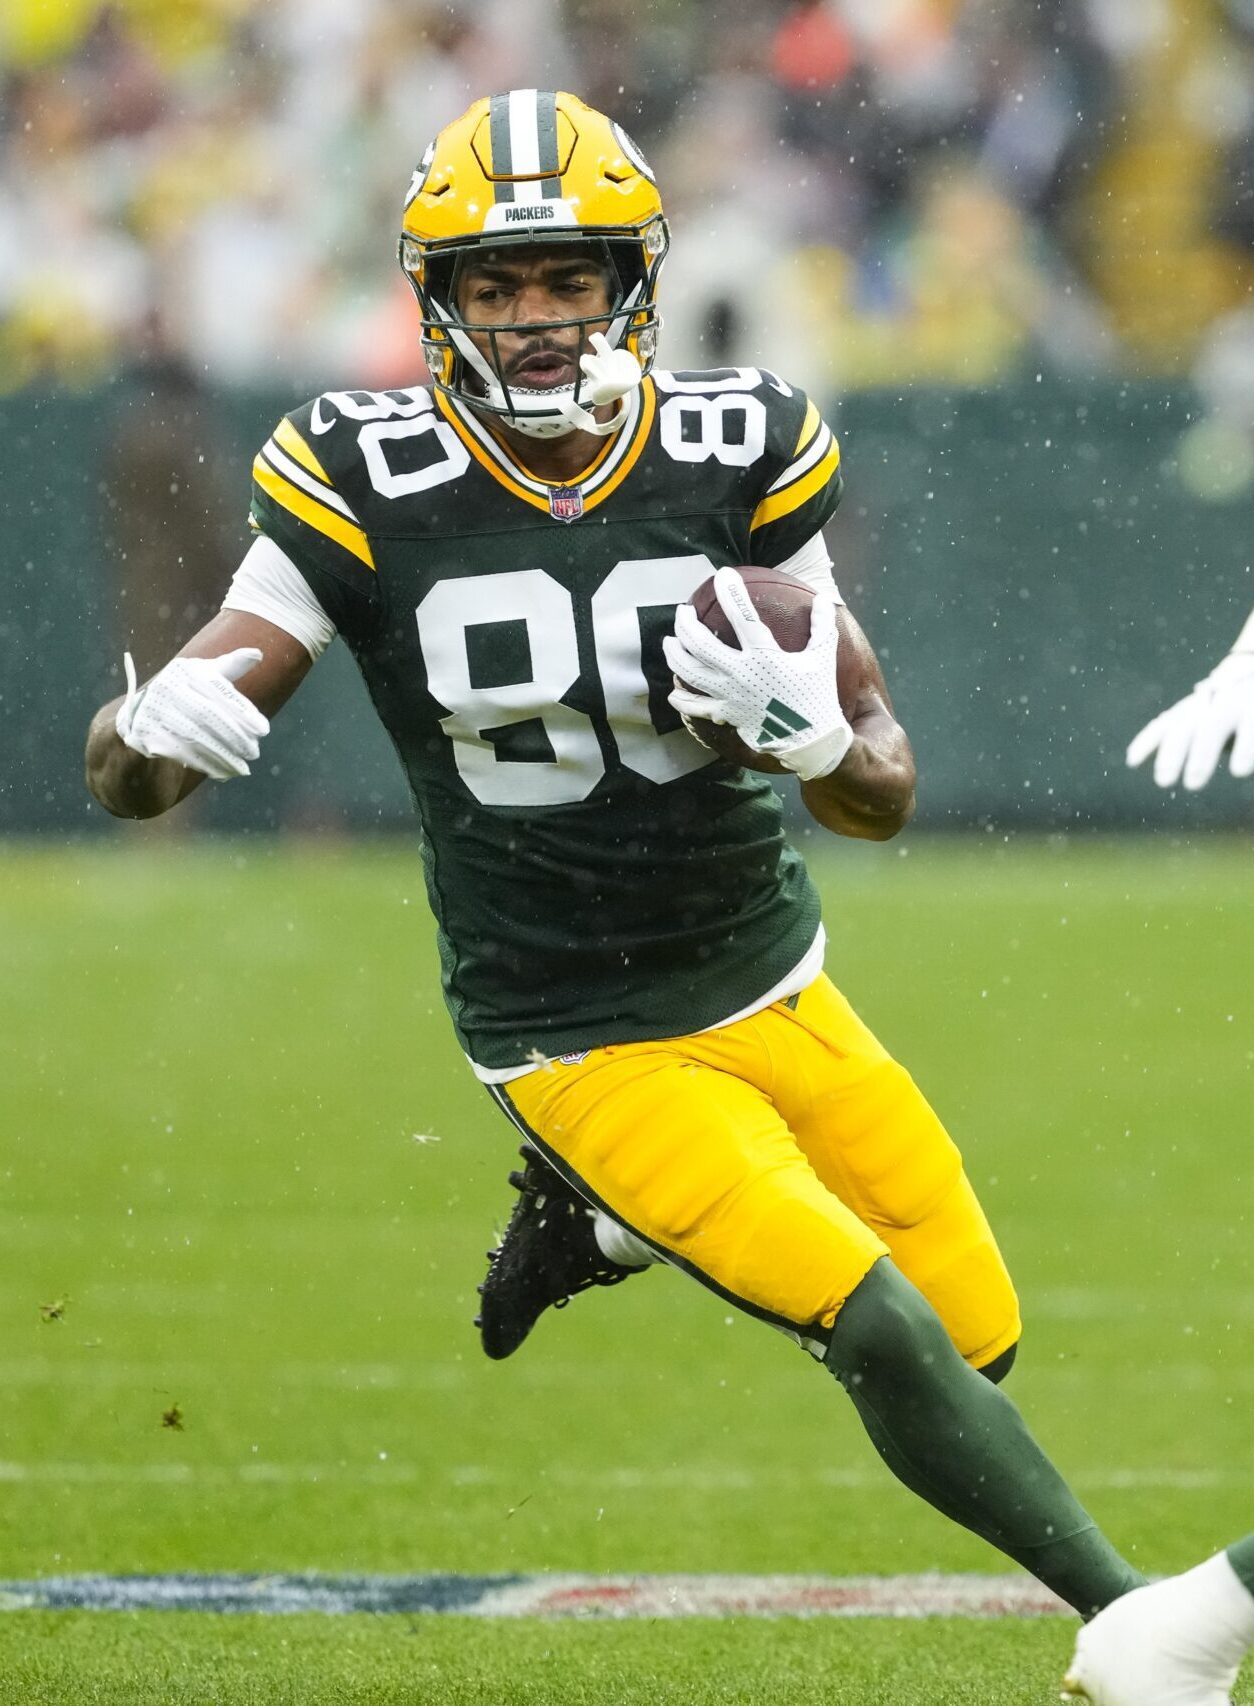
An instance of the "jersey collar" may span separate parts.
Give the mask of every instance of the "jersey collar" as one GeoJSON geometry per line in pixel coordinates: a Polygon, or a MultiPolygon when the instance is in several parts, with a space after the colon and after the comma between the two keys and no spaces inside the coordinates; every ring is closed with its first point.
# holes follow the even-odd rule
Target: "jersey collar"
{"type": "MultiPolygon", "coordinates": [[[[623,482],[639,458],[651,430],[656,409],[656,394],[652,379],[646,376],[629,400],[626,421],[579,479],[566,483],[580,492],[584,514],[606,499],[623,482]]],[[[515,460],[472,408],[437,388],[434,400],[470,453],[500,485],[533,507],[549,515],[552,484],[537,479],[515,460]]]]}

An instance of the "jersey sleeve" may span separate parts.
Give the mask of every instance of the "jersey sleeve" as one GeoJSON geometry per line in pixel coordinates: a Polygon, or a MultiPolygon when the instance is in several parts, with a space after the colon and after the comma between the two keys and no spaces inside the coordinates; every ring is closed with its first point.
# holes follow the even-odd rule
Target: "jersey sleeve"
{"type": "Polygon", "coordinates": [[[254,460],[250,522],[254,531],[269,537],[298,569],[336,629],[350,639],[368,634],[378,614],[380,599],[371,544],[358,518],[337,488],[333,458],[334,442],[321,457],[311,448],[308,424],[314,404],[284,417],[254,460]]]}
{"type": "Polygon", "coordinates": [[[795,388],[788,398],[779,398],[768,422],[767,485],[750,519],[751,560],[767,567],[778,566],[805,546],[831,517],[840,502],[843,486],[838,443],[813,402],[795,388]]]}

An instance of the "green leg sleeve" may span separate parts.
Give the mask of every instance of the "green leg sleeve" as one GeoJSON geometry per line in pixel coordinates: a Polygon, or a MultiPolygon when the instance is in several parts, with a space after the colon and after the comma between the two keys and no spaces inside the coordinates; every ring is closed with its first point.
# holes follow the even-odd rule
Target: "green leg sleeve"
{"type": "Polygon", "coordinates": [[[899,1479],[937,1509],[1008,1554],[1086,1617],[1145,1580],[1105,1539],[1033,1439],[1012,1401],[962,1361],[932,1307],[886,1258],[854,1290],[838,1315],[826,1361],[850,1396],[878,1452],[899,1479]]]}
{"type": "Polygon", "coordinates": [[[1245,1588],[1254,1596],[1254,1532],[1227,1549],[1227,1555],[1234,1571],[1245,1588]]]}

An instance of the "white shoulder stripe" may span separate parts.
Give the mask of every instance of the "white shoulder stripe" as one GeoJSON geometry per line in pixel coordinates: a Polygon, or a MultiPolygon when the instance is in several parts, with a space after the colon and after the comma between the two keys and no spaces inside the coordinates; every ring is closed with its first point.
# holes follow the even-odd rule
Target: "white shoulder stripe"
{"type": "Polygon", "coordinates": [[[798,458],[788,465],[768,490],[768,495],[790,484],[818,462],[827,451],[832,441],[832,431],[823,423],[806,451],[798,458]]]}
{"type": "Polygon", "coordinates": [[[318,481],[283,451],[272,437],[263,448],[263,456],[285,478],[305,491],[355,524],[360,525],[355,515],[335,490],[318,481]]]}

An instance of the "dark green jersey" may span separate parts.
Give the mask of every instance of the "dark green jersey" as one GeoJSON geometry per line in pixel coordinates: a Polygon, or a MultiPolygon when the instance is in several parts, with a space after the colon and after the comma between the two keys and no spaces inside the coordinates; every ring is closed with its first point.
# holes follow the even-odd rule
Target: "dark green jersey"
{"type": "Polygon", "coordinates": [[[486,1075],[594,1045],[696,1032],[752,1005],[803,959],[819,928],[818,900],[798,855],[783,843],[780,802],[767,781],[718,760],[688,734],[666,699],[672,683],[660,649],[676,609],[719,564],[780,564],[818,531],[840,499],[839,450],[805,395],[764,372],[740,369],[652,376],[632,398],[628,419],[577,487],[552,488],[527,476],[471,411],[425,389],[326,394],[284,420],[254,463],[253,521],[295,562],[351,649],[408,776],[421,824],[428,892],[438,923],[446,998],[464,1050],[486,1075]]]}

